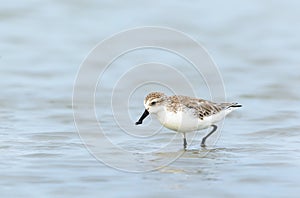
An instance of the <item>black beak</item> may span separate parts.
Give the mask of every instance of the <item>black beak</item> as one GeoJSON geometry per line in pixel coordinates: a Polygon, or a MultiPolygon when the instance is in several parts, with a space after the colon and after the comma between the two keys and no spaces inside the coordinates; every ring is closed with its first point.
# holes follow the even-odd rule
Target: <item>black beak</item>
{"type": "Polygon", "coordinates": [[[145,108],[145,110],[141,117],[140,118],[135,124],[136,125],[142,124],[143,120],[149,115],[149,113],[145,108]]]}

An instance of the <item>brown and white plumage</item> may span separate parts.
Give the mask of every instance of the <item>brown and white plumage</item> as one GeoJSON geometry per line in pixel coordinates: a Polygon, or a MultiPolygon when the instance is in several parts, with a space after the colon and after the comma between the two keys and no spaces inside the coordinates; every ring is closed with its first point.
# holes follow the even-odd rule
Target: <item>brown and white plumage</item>
{"type": "Polygon", "coordinates": [[[185,96],[176,95],[167,97],[164,93],[158,92],[152,92],[146,96],[144,101],[144,105],[146,109],[142,116],[136,124],[141,124],[144,118],[150,113],[156,115],[161,124],[167,128],[179,132],[183,133],[184,139],[184,146],[186,149],[186,142],[185,133],[198,130],[207,128],[213,126],[213,131],[203,138],[201,145],[204,146],[206,138],[212,134],[217,128],[215,124],[224,118],[224,117],[235,109],[242,106],[237,103],[216,103],[202,99],[185,96]]]}

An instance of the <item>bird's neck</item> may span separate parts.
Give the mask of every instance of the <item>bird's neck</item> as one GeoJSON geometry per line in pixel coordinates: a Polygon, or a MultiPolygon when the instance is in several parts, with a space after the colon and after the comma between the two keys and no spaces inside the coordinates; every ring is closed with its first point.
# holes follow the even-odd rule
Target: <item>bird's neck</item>
{"type": "Polygon", "coordinates": [[[161,110],[163,111],[160,111],[156,114],[157,118],[160,122],[162,125],[164,123],[166,118],[166,114],[165,110],[161,110]]]}

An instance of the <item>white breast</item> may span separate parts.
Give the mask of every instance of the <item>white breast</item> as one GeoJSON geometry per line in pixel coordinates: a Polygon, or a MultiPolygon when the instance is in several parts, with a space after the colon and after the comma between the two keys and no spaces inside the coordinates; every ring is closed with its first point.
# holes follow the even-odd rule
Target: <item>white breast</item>
{"type": "Polygon", "coordinates": [[[196,118],[192,111],[183,111],[171,112],[166,110],[162,111],[157,114],[157,117],[161,124],[165,127],[178,132],[189,132],[204,129],[209,127],[213,124],[220,121],[221,120],[229,113],[234,109],[227,109],[224,111],[222,111],[214,115],[206,117],[202,120],[197,117],[196,118]]]}
{"type": "Polygon", "coordinates": [[[200,119],[196,118],[192,113],[193,112],[188,112],[178,111],[175,113],[176,112],[165,111],[164,111],[157,113],[158,119],[163,126],[172,130],[180,132],[189,132],[199,130],[200,125],[207,125],[204,123],[200,123],[200,119]]]}

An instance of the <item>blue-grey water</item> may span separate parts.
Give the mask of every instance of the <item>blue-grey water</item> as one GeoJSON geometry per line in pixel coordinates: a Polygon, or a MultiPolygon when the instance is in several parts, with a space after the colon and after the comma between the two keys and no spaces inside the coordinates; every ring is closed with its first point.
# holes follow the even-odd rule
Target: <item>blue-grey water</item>
{"type": "MultiPolygon", "coordinates": [[[[300,176],[300,108],[299,104],[300,96],[300,19],[300,2],[295,0],[283,1],[186,1],[57,1],[53,0],[39,1],[34,0],[26,1],[11,0],[0,5],[0,66],[1,70],[0,93],[0,197],[182,197],[298,197],[300,192],[299,184],[300,176]],[[74,123],[72,103],[73,86],[80,66],[91,50],[102,40],[122,30],[134,28],[140,26],[164,26],[184,32],[203,45],[209,52],[218,67],[223,79],[228,101],[236,101],[243,104],[243,108],[231,114],[222,127],[222,132],[216,144],[208,148],[210,152],[206,155],[200,155],[206,150],[200,149],[197,142],[193,142],[190,150],[173,162],[155,171],[136,173],[121,171],[100,162],[85,148],[94,146],[81,140],[74,123]]],[[[133,152],[134,158],[129,165],[145,163],[146,170],[153,163],[181,153],[182,138],[165,129],[140,143],[126,138],[122,129],[109,122],[108,112],[101,112],[101,97],[109,96],[109,91],[105,91],[96,96],[100,119],[107,134],[118,145],[137,152],[133,152]],[[148,158],[138,153],[144,149],[155,149],[165,144],[173,137],[176,144],[171,146],[169,151],[162,151],[148,158]]],[[[180,58],[156,51],[132,52],[115,63],[108,72],[107,80],[116,79],[122,65],[134,65],[145,60],[166,60],[180,68],[180,58]]],[[[135,93],[129,114],[132,122],[136,121],[143,109],[140,99],[144,97],[135,93]]],[[[113,149],[108,151],[104,149],[96,151],[105,158],[110,158],[122,165],[128,161],[125,156],[113,149]]],[[[204,90],[202,97],[208,98],[205,88],[199,84],[199,90],[204,90]]],[[[155,75],[168,77],[158,71],[155,75]]],[[[85,117],[85,123],[90,123],[89,117],[85,117]]],[[[140,130],[147,130],[146,126],[140,126],[140,130]]],[[[182,43],[178,47],[189,48],[182,43]]],[[[93,138],[93,132],[92,128],[89,135],[93,138]]],[[[182,85],[173,83],[175,87],[182,85]]],[[[142,72],[136,78],[143,76],[142,72]]]]}

